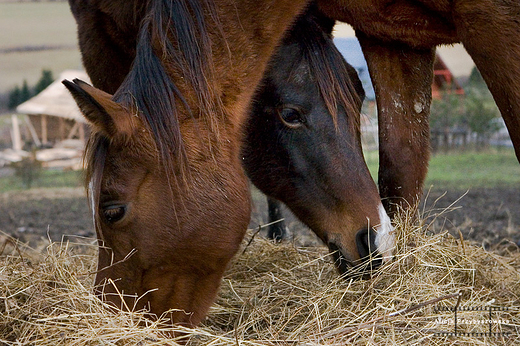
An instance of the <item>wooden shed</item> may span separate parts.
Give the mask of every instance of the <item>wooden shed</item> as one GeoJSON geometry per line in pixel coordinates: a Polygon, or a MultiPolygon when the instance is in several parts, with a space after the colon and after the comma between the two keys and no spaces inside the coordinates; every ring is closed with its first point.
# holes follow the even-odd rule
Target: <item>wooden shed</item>
{"type": "Polygon", "coordinates": [[[27,115],[29,120],[27,123],[32,139],[38,147],[42,146],[51,146],[61,141],[68,139],[78,139],[85,142],[85,120],[71,95],[61,82],[64,78],[70,80],[77,78],[90,83],[87,75],[84,71],[76,70],[66,70],[60,74],[59,78],[37,95],[25,102],[19,105],[16,109],[17,113],[27,115]]]}

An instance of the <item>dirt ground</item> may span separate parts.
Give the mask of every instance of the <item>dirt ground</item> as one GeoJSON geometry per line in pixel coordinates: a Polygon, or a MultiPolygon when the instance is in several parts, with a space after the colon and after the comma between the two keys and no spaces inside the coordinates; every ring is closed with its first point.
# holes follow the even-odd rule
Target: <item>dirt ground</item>
{"type": "MultiPolygon", "coordinates": [[[[520,188],[502,188],[477,188],[470,190],[447,190],[439,188],[426,191],[420,209],[420,214],[423,221],[425,231],[440,232],[447,230],[456,237],[460,237],[459,230],[464,238],[487,249],[502,249],[519,250],[515,244],[520,243],[520,188]]],[[[314,245],[319,241],[309,229],[298,221],[294,216],[287,212],[285,217],[290,232],[288,241],[293,241],[299,245],[314,245]]],[[[265,198],[261,199],[255,198],[257,202],[252,214],[251,229],[268,221],[266,213],[267,207],[265,198]]],[[[263,230],[259,234],[266,234],[263,230]]]]}
{"type": "MultiPolygon", "coordinates": [[[[468,191],[446,191],[439,189],[430,191],[423,206],[425,223],[430,225],[429,229],[436,232],[446,229],[459,238],[458,229],[465,238],[489,248],[500,246],[509,246],[520,241],[520,188],[491,188],[489,189],[475,189],[468,191]]],[[[0,230],[34,247],[49,239],[53,241],[83,237],[91,238],[95,237],[87,201],[82,188],[62,188],[58,189],[44,189],[0,194],[0,230]]],[[[288,240],[301,245],[315,245],[319,240],[290,214],[286,212],[286,221],[290,231],[288,240]]],[[[253,194],[255,203],[250,227],[256,229],[267,222],[265,198],[255,190],[253,194]]],[[[264,228],[258,234],[265,234],[264,228]]]]}

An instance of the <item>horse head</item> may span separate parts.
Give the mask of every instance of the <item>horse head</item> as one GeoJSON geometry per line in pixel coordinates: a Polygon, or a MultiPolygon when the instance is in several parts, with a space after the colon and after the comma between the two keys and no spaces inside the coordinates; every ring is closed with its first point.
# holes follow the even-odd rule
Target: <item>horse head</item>
{"type": "Polygon", "coordinates": [[[266,194],[282,201],[330,247],[340,272],[345,273],[350,266],[364,265],[377,266],[384,259],[390,259],[395,239],[391,223],[381,203],[377,188],[367,168],[361,147],[360,134],[360,111],[364,93],[361,83],[354,68],[348,65],[334,45],[330,35],[334,22],[311,9],[299,18],[270,62],[270,66],[255,97],[246,128],[246,138],[243,148],[244,164],[247,174],[255,185],[266,194]]]}
{"type": "Polygon", "coordinates": [[[98,269],[96,281],[97,292],[116,307],[129,310],[146,308],[159,315],[175,307],[171,317],[174,322],[189,325],[197,324],[205,314],[216,294],[225,267],[238,248],[249,221],[249,200],[247,184],[238,160],[230,149],[209,155],[203,150],[206,143],[194,132],[202,127],[191,118],[181,122],[186,154],[189,159],[184,170],[181,163],[174,162],[173,171],[163,164],[153,137],[136,107],[117,103],[112,96],[76,79],[74,82],[64,81],[88,121],[92,124],[94,133],[87,149],[87,180],[90,201],[100,245],[98,269]]]}

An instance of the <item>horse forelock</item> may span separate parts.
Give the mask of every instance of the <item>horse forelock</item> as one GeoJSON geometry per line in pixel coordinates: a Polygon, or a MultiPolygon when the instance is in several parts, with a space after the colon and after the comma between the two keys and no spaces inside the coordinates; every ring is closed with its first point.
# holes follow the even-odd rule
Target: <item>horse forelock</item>
{"type": "Polygon", "coordinates": [[[328,110],[332,117],[335,124],[337,124],[338,109],[342,106],[348,117],[349,123],[355,130],[359,130],[359,118],[357,115],[362,102],[354,87],[349,75],[346,63],[341,55],[331,43],[324,46],[314,47],[322,51],[320,54],[309,54],[308,59],[314,79],[316,80],[321,95],[324,100],[328,110]]]}
{"type": "Polygon", "coordinates": [[[359,111],[364,96],[359,96],[349,75],[348,66],[340,52],[336,48],[330,35],[323,30],[319,23],[312,17],[306,18],[304,22],[297,22],[296,25],[304,25],[301,30],[292,30],[293,34],[301,36],[295,38],[297,43],[301,46],[302,57],[308,65],[311,73],[318,86],[321,95],[326,105],[328,111],[331,115],[334,123],[337,127],[338,107],[343,107],[348,117],[349,124],[355,131],[359,131],[360,125],[359,117],[355,116],[359,111]]]}
{"type": "Polygon", "coordinates": [[[104,239],[100,225],[99,203],[100,199],[101,185],[108,149],[109,141],[106,137],[99,133],[95,133],[90,138],[86,146],[84,157],[85,167],[85,178],[87,194],[95,228],[97,230],[99,239],[103,241],[104,239]]]}
{"type": "Polygon", "coordinates": [[[218,120],[223,113],[221,104],[211,83],[215,79],[210,37],[206,15],[212,20],[212,25],[219,25],[215,8],[208,0],[179,0],[173,1],[151,0],[147,13],[141,24],[134,62],[125,80],[114,96],[114,100],[136,110],[153,137],[162,164],[170,172],[179,167],[181,172],[186,173],[187,160],[184,142],[180,129],[180,117],[199,117],[208,124],[211,132],[218,132],[218,120]]]}
{"type": "MultiPolygon", "coordinates": [[[[147,13],[142,20],[137,40],[136,55],[130,71],[121,86],[113,96],[113,100],[134,111],[153,138],[155,148],[140,146],[139,150],[151,150],[149,157],[158,157],[168,176],[173,172],[180,172],[183,176],[187,171],[187,161],[185,147],[180,129],[180,116],[201,116],[206,121],[213,131],[218,131],[217,123],[223,111],[210,83],[213,79],[214,70],[210,40],[208,32],[206,17],[210,19],[220,33],[221,29],[216,9],[209,0],[178,0],[174,1],[152,0],[148,4],[147,13]],[[184,84],[184,89],[175,83],[169,70],[172,66],[184,84]]],[[[93,133],[87,144],[84,158],[87,190],[94,222],[99,238],[103,241],[99,207],[101,189],[109,147],[113,140],[100,133],[93,133]]]]}

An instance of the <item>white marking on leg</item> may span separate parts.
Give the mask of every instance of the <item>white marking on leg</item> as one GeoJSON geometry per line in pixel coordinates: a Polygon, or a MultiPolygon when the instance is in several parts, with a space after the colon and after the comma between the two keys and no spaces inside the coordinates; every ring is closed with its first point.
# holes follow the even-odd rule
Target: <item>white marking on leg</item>
{"type": "Polygon", "coordinates": [[[375,240],[375,244],[379,253],[383,256],[383,262],[386,262],[390,260],[392,256],[392,252],[395,246],[395,232],[390,219],[387,214],[382,204],[380,204],[378,208],[380,220],[380,224],[375,227],[377,233],[375,240]]]}
{"type": "Polygon", "coordinates": [[[414,104],[414,109],[416,113],[421,113],[424,109],[424,105],[420,102],[416,101],[414,104]]]}

